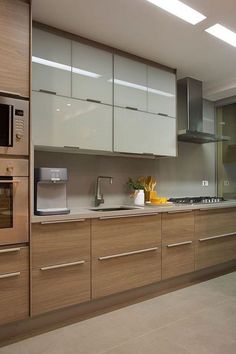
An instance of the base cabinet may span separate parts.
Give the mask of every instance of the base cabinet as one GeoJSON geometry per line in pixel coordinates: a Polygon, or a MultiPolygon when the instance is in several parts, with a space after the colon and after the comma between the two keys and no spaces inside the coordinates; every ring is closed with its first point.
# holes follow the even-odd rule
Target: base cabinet
{"type": "Polygon", "coordinates": [[[28,247],[9,247],[9,248],[0,248],[0,325],[19,320],[26,319],[29,315],[29,254],[28,247]]]}

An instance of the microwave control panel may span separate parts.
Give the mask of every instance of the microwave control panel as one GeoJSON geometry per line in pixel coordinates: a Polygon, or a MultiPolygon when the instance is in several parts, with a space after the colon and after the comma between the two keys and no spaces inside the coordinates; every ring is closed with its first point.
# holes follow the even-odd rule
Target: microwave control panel
{"type": "Polygon", "coordinates": [[[24,124],[25,126],[24,117],[24,110],[20,109],[15,109],[15,135],[18,140],[22,139],[24,135],[24,124]]]}

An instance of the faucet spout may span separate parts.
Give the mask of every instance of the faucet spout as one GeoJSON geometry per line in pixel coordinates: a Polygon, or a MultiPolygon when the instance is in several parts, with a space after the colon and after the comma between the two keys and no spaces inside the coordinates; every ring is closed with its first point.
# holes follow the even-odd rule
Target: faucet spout
{"type": "Polygon", "coordinates": [[[100,204],[104,203],[104,199],[103,194],[101,190],[101,180],[104,179],[108,179],[110,182],[111,185],[113,181],[113,177],[107,176],[98,176],[97,179],[96,184],[95,201],[95,206],[99,206],[100,204]]]}

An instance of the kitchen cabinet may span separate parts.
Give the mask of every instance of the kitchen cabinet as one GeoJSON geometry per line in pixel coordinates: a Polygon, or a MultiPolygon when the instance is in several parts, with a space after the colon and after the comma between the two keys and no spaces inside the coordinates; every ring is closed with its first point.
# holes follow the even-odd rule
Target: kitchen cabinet
{"type": "Polygon", "coordinates": [[[195,248],[194,237],[194,214],[192,211],[180,212],[171,212],[162,214],[162,279],[165,279],[184,274],[189,273],[194,271],[194,252],[195,248]]]}
{"type": "Polygon", "coordinates": [[[195,266],[196,270],[208,267],[236,259],[236,208],[226,208],[222,209],[200,210],[195,212],[195,232],[197,241],[196,252],[196,264],[195,266]]]}
{"type": "Polygon", "coordinates": [[[76,98],[93,100],[112,105],[113,85],[113,54],[78,42],[72,41],[72,97],[76,98]]]}
{"type": "Polygon", "coordinates": [[[176,119],[171,118],[153,114],[115,107],[114,110],[114,151],[119,152],[143,154],[148,154],[170,156],[176,156],[176,119]]]}
{"type": "Polygon", "coordinates": [[[33,144],[37,146],[58,147],[72,147],[83,149],[93,150],[112,151],[112,107],[107,105],[100,104],[53,95],[40,92],[32,92],[32,99],[33,144]]]}
{"type": "Polygon", "coordinates": [[[114,106],[129,107],[143,111],[147,111],[147,65],[127,58],[116,55],[114,55],[114,106]]]}
{"type": "Polygon", "coordinates": [[[36,28],[33,28],[32,43],[32,89],[39,92],[40,90],[53,92],[59,95],[71,97],[71,42],[70,40],[36,28]]]}
{"type": "Polygon", "coordinates": [[[7,247],[3,248],[0,248],[0,325],[19,320],[26,319],[29,315],[29,252],[28,247],[7,247]]]}
{"type": "Polygon", "coordinates": [[[30,65],[29,61],[30,57],[30,5],[25,2],[18,0],[1,0],[0,5],[0,12],[1,16],[0,27],[0,84],[1,82],[0,91],[5,91],[27,97],[29,97],[29,90],[30,78],[29,80],[30,65]]]}
{"type": "Polygon", "coordinates": [[[143,216],[129,217],[118,217],[92,220],[92,298],[97,298],[119,292],[156,282],[161,280],[161,215],[143,216]]]}
{"type": "Polygon", "coordinates": [[[159,114],[165,116],[176,117],[176,74],[163,70],[159,69],[155,67],[148,66],[147,71],[148,101],[148,112],[159,114]]]}
{"type": "Polygon", "coordinates": [[[42,224],[34,224],[32,228],[32,311],[33,315],[39,314],[90,300],[90,221],[82,219],[77,221],[48,223],[42,224]]]}

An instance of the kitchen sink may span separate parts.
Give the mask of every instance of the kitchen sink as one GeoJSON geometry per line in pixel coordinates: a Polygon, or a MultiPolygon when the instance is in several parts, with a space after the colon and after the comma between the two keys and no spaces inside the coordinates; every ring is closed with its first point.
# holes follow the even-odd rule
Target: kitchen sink
{"type": "Polygon", "coordinates": [[[99,208],[92,208],[89,210],[94,211],[100,212],[115,211],[130,210],[139,209],[135,207],[129,207],[121,206],[119,207],[115,207],[99,208]]]}

